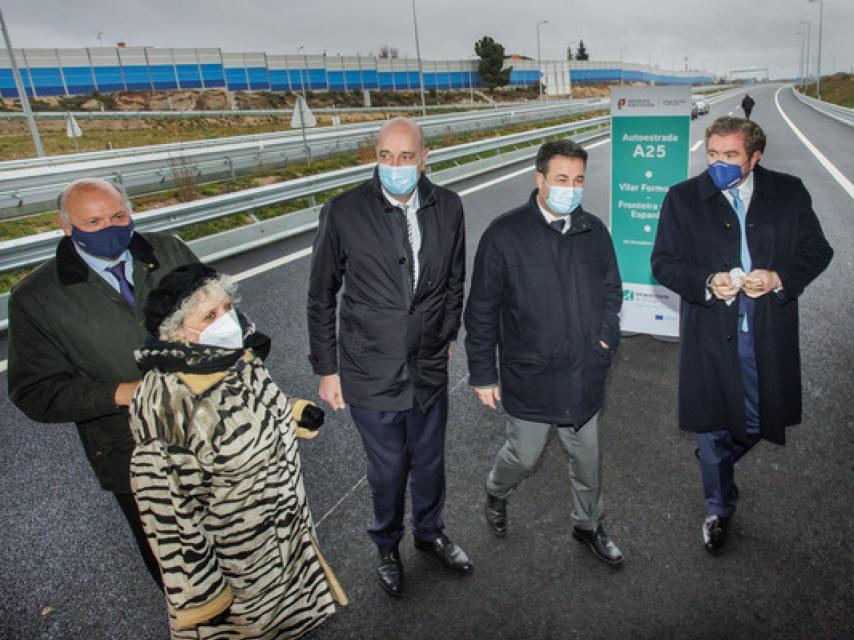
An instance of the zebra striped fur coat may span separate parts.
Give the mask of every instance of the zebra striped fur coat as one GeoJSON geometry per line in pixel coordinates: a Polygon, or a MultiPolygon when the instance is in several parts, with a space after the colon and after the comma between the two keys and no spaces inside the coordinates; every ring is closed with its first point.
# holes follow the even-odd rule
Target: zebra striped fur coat
{"type": "MultiPolygon", "coordinates": [[[[335,610],[335,600],[346,605],[346,597],[319,551],[302,478],[293,405],[272,380],[261,359],[248,349],[241,358],[238,352],[225,370],[193,374],[172,367],[149,369],[135,395],[130,410],[130,425],[136,444],[131,463],[131,484],[149,543],[160,562],[173,639],[295,639],[317,626],[335,610]]],[[[147,348],[136,353],[145,370],[145,360],[203,362],[227,355],[228,350],[161,344],[159,349],[147,348]]],[[[210,362],[200,370],[211,371],[210,362]]]]}

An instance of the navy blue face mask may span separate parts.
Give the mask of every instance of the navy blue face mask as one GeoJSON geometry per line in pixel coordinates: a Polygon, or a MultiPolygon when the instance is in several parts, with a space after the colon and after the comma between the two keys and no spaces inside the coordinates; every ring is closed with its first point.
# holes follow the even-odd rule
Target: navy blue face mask
{"type": "Polygon", "coordinates": [[[727,163],[719,160],[708,166],[708,172],[715,185],[721,190],[728,189],[732,187],[742,179],[743,175],[742,167],[740,165],[727,163]]]}
{"type": "Polygon", "coordinates": [[[80,249],[93,256],[105,258],[114,258],[120,255],[128,248],[134,229],[134,223],[132,219],[126,226],[112,225],[96,231],[88,232],[72,226],[71,238],[80,249]]]}

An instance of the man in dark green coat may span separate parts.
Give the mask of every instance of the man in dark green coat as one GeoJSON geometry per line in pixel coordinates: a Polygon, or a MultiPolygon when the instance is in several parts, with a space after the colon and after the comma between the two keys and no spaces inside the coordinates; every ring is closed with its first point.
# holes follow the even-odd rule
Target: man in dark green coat
{"type": "Polygon", "coordinates": [[[134,443],[128,425],[128,406],[141,376],[132,351],[142,346],[146,335],[142,311],[147,294],[175,267],[198,260],[178,238],[166,234],[136,234],[127,201],[109,182],[85,178],[69,185],[60,197],[58,221],[65,235],[57,246],[56,256],[35,270],[14,288],[9,300],[8,383],[10,400],[33,421],[58,423],[75,422],[87,456],[103,489],[113,492],[133,532],[148,569],[155,581],[160,584],[159,567],[147,544],[129,485],[129,463],[134,443]]]}

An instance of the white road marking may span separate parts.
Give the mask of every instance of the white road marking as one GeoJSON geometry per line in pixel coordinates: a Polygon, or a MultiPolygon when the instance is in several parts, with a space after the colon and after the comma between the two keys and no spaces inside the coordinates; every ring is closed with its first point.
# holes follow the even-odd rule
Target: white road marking
{"type": "MultiPolygon", "coordinates": [[[[312,246],[306,248],[238,273],[233,275],[233,279],[239,282],[261,274],[289,263],[308,256],[312,253],[312,246]]],[[[462,197],[526,173],[532,171],[533,165],[517,171],[496,178],[457,193],[462,197]]],[[[609,142],[611,138],[608,138],[583,147],[588,150],[609,142]]],[[[7,360],[2,360],[0,364],[0,374],[7,370],[7,360]]]]}
{"type": "Polygon", "coordinates": [[[315,527],[319,528],[327,517],[329,516],[348,498],[366,481],[366,475],[363,475],[331,508],[315,523],[315,527]]]}
{"type": "Polygon", "coordinates": [[[691,147],[690,151],[693,152],[695,151],[703,144],[704,140],[702,139],[700,140],[699,140],[691,147]]]}
{"type": "Polygon", "coordinates": [[[812,153],[830,174],[848,194],[854,200],[854,184],[825,156],[818,150],[784,113],[779,102],[779,93],[786,87],[780,87],[775,93],[774,97],[776,106],[781,116],[795,134],[812,153]]]}
{"type": "Polygon", "coordinates": [[[313,249],[311,246],[255,267],[248,269],[237,274],[232,278],[236,281],[242,281],[291,262],[298,260],[311,254],[313,249]]]}

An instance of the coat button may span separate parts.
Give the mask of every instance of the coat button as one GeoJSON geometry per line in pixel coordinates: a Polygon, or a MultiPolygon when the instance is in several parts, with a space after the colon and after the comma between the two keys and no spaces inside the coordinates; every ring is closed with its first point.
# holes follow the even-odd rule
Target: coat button
{"type": "Polygon", "coordinates": [[[727,342],[732,340],[732,336],[733,335],[729,334],[726,337],[727,342]]]}
{"type": "Polygon", "coordinates": [[[732,225],[730,224],[732,223],[725,223],[724,226],[725,229],[730,229],[732,225]]]}
{"type": "Polygon", "coordinates": [[[404,257],[400,257],[399,260],[399,264],[405,264],[406,260],[406,258],[404,257]]]}
{"type": "Polygon", "coordinates": [[[724,264],[724,268],[728,270],[731,270],[732,268],[732,263],[730,262],[725,262],[724,264]]]}

